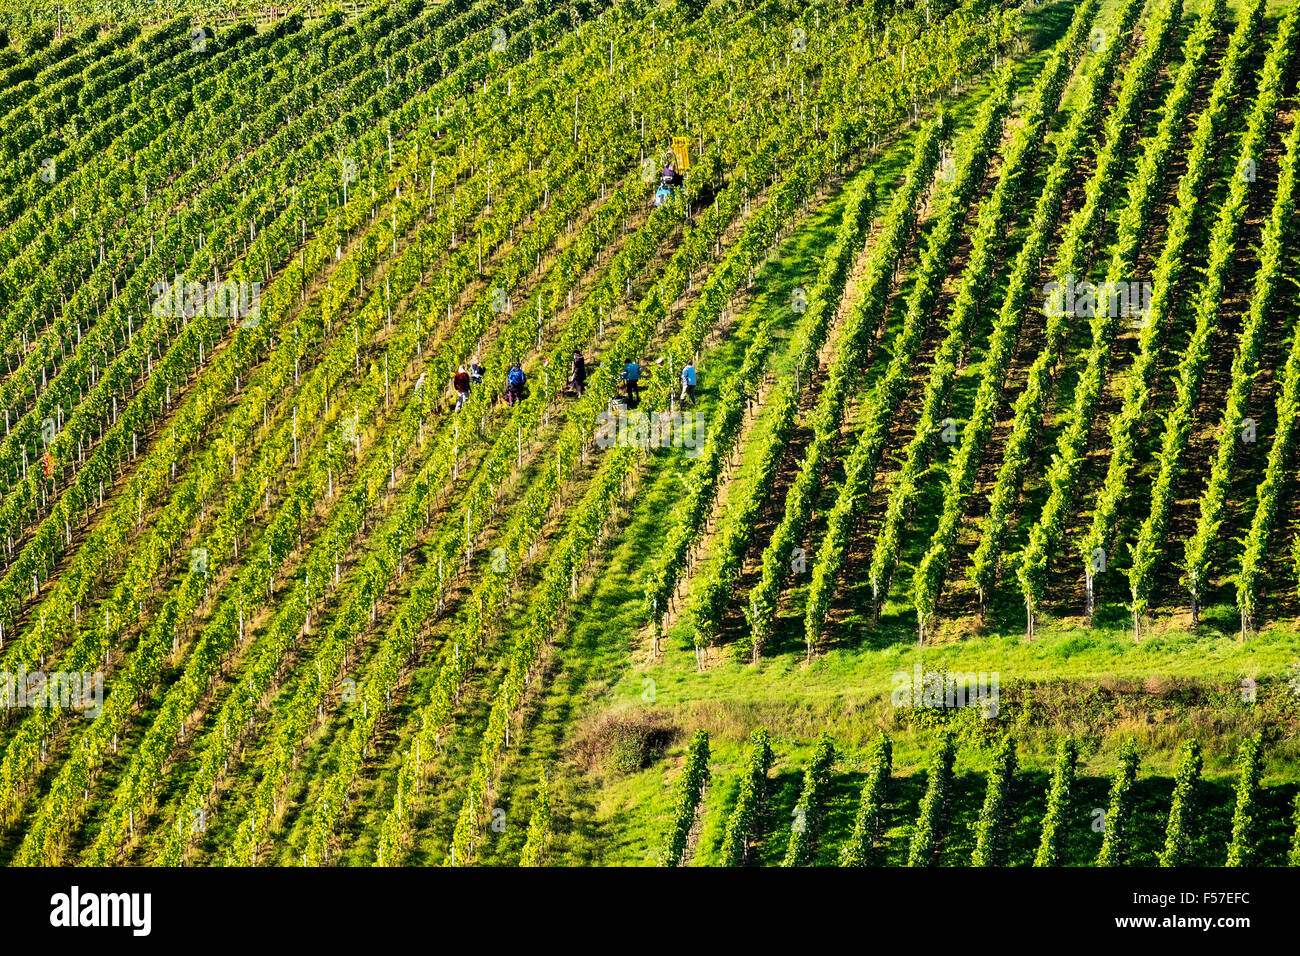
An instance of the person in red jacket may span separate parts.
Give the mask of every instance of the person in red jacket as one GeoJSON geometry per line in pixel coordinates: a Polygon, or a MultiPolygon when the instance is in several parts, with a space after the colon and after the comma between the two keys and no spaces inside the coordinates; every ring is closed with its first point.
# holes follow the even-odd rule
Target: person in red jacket
{"type": "Polygon", "coordinates": [[[470,377],[464,366],[460,366],[458,371],[453,378],[453,385],[457,393],[457,401],[455,409],[458,412],[464,405],[468,397],[470,389],[470,377]]]}

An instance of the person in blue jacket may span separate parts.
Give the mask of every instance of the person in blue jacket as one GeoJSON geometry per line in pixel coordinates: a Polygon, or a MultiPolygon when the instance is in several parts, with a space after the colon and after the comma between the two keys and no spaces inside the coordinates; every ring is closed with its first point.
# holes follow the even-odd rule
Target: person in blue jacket
{"type": "Polygon", "coordinates": [[[639,379],[641,375],[641,367],[635,358],[627,363],[620,376],[626,384],[628,402],[629,406],[639,403],[640,394],[639,385],[639,379]]]}
{"type": "Polygon", "coordinates": [[[525,397],[527,377],[519,362],[513,362],[507,374],[506,402],[511,405],[525,397]]]}
{"type": "Polygon", "coordinates": [[[693,408],[695,405],[695,390],[697,381],[696,370],[692,360],[689,359],[682,372],[683,389],[681,398],[684,403],[688,402],[693,408]]]}

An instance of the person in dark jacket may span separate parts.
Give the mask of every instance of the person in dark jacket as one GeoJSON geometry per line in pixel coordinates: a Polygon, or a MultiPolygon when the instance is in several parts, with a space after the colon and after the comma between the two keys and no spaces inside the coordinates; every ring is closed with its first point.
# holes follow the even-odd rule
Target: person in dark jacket
{"type": "Polygon", "coordinates": [[[585,388],[586,374],[585,359],[580,350],[575,349],[573,355],[571,371],[570,384],[576,395],[581,396],[585,388]]]}
{"type": "Polygon", "coordinates": [[[453,386],[457,394],[457,400],[455,408],[457,412],[462,408],[468,398],[471,385],[470,376],[464,366],[460,366],[458,371],[453,377],[453,386]]]}

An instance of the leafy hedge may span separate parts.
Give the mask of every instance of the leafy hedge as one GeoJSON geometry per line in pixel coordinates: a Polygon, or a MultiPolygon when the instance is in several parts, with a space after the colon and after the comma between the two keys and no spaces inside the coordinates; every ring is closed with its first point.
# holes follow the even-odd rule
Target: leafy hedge
{"type": "Polygon", "coordinates": [[[887,798],[888,787],[892,769],[892,742],[888,735],[881,733],[872,747],[866,782],[862,791],[862,796],[852,833],[841,851],[840,860],[842,866],[865,866],[875,862],[875,845],[880,833],[882,812],[887,798]]]}
{"type": "Polygon", "coordinates": [[[955,760],[955,748],[953,735],[946,734],[933,754],[929,765],[927,790],[922,800],[918,819],[913,832],[909,851],[908,866],[923,866],[936,865],[938,861],[937,851],[943,817],[950,797],[953,767],[955,760]]]}
{"type": "Polygon", "coordinates": [[[1034,862],[1035,866],[1060,866],[1064,852],[1065,832],[1064,825],[1070,810],[1071,794],[1077,767],[1078,749],[1073,737],[1066,737],[1059,742],[1051,783],[1049,788],[1047,811],[1044,817],[1039,847],[1034,862]]]}
{"type": "Polygon", "coordinates": [[[703,792],[709,781],[709,740],[707,732],[699,730],[695,735],[689,750],[685,767],[678,784],[676,807],[666,846],[661,858],[661,865],[671,867],[681,864],[688,839],[703,792]]]}
{"type": "Polygon", "coordinates": [[[1016,746],[1014,738],[1007,736],[1000,743],[993,767],[989,770],[985,800],[977,826],[977,844],[972,859],[972,866],[992,866],[1003,865],[1006,861],[1007,816],[1013,780],[1017,769],[1016,746]]]}
{"type": "Polygon", "coordinates": [[[1226,865],[1231,867],[1250,866],[1255,862],[1258,849],[1258,825],[1260,780],[1262,773],[1262,735],[1256,734],[1243,741],[1239,755],[1240,776],[1236,793],[1237,798],[1233,816],[1232,838],[1229,847],[1226,865]]]}
{"type": "Polygon", "coordinates": [[[1195,789],[1200,779],[1202,768],[1200,745],[1196,740],[1188,740],[1181,749],[1168,823],[1164,850],[1159,855],[1160,865],[1168,867],[1184,865],[1189,862],[1191,845],[1191,829],[1189,823],[1195,809],[1195,789]]]}
{"type": "Polygon", "coordinates": [[[544,774],[534,799],[524,847],[521,854],[520,866],[540,866],[544,860],[546,845],[550,832],[551,818],[548,785],[544,774]]]}
{"type": "Polygon", "coordinates": [[[783,861],[784,866],[803,866],[808,864],[821,831],[829,770],[835,755],[831,739],[824,733],[820,738],[812,761],[805,772],[803,789],[794,811],[795,819],[786,856],[783,861]]]}
{"type": "Polygon", "coordinates": [[[761,728],[751,733],[751,746],[737,801],[727,823],[723,845],[723,858],[725,866],[739,866],[744,862],[749,841],[755,832],[759,816],[766,794],[767,776],[773,756],[767,731],[761,728]]]}
{"type": "Polygon", "coordinates": [[[1129,827],[1133,813],[1133,788],[1135,784],[1139,760],[1135,745],[1130,739],[1120,746],[1119,761],[1113,777],[1108,809],[1105,816],[1103,845],[1097,861],[1098,866],[1118,866],[1131,862],[1133,838],[1129,827]]]}

